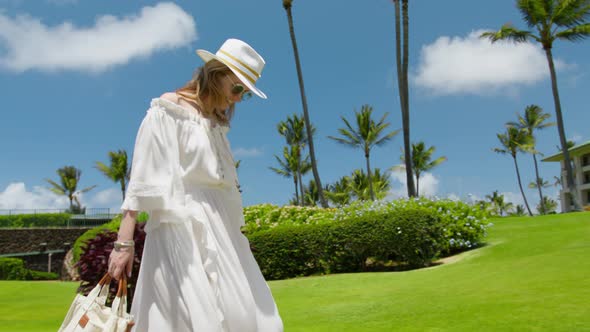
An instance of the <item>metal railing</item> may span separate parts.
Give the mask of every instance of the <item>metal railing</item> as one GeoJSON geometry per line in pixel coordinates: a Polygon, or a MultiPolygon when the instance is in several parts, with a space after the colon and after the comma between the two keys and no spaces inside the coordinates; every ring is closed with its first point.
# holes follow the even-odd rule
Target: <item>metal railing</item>
{"type": "Polygon", "coordinates": [[[55,213],[64,213],[68,210],[66,209],[0,209],[0,215],[8,215],[29,214],[36,214],[55,213]]]}
{"type": "MultiPolygon", "coordinates": [[[[117,216],[120,213],[117,211],[113,211],[109,208],[86,208],[83,214],[72,214],[66,224],[59,224],[44,226],[42,227],[93,227],[101,225],[108,222],[117,216]]],[[[0,215],[7,216],[12,216],[26,214],[68,213],[68,209],[0,209],[0,215]]]]}

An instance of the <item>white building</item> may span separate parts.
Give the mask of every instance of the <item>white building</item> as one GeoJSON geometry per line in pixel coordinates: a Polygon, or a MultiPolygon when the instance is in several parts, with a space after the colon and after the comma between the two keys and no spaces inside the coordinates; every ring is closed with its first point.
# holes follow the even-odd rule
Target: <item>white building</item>
{"type": "MultiPolygon", "coordinates": [[[[572,162],[574,177],[577,193],[583,207],[590,207],[590,141],[577,145],[569,149],[570,158],[572,162]]],[[[567,186],[567,183],[564,159],[561,152],[541,160],[544,162],[560,162],[561,168],[561,179],[562,189],[560,192],[561,208],[563,212],[567,212],[573,210],[573,204],[569,195],[570,190],[567,186]]]]}

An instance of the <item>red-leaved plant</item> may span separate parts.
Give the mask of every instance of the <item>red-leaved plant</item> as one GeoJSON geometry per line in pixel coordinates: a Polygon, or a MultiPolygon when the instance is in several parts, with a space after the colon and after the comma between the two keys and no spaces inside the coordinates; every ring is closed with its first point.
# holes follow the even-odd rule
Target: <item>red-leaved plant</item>
{"type": "MultiPolygon", "coordinates": [[[[85,247],[82,247],[83,252],[78,263],[76,264],[79,270],[81,282],[78,292],[87,295],[97,284],[100,280],[108,271],[108,259],[113,249],[113,243],[117,238],[117,233],[107,230],[98,234],[95,238],[87,241],[85,247]]],[[[130,308],[132,301],[139,271],[145,238],[145,234],[144,229],[145,223],[137,223],[135,227],[134,237],[135,245],[135,255],[132,270],[132,276],[128,280],[128,293],[127,297],[128,305],[128,309],[130,308]]],[[[107,304],[111,303],[117,291],[117,284],[114,280],[110,286],[110,292],[107,300],[107,304]]]]}

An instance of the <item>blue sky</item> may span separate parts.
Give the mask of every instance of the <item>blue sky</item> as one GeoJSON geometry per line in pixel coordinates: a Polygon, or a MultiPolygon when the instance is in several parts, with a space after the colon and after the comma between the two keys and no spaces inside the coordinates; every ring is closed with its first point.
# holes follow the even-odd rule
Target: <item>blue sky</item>
{"type": "MultiPolygon", "coordinates": [[[[263,203],[286,204],[294,192],[292,181],[276,175],[267,168],[275,165],[273,154],[280,154],[285,141],[276,133],[276,124],[292,113],[302,113],[300,97],[286,15],[280,0],[240,1],[176,1],[0,0],[0,85],[1,97],[0,146],[2,157],[0,177],[0,209],[66,207],[68,202],[48,191],[45,178],[57,179],[56,169],[71,164],[83,170],[80,187],[98,186],[81,198],[84,206],[118,208],[122,200],[118,187],[94,168],[95,161],[107,161],[107,152],[123,148],[131,154],[137,130],[151,99],[181,86],[203,62],[193,53],[198,47],[215,52],[227,37],[241,38],[259,51],[267,62],[258,85],[270,98],[265,100],[253,98],[239,105],[229,136],[236,159],[242,160],[239,172],[245,205],[263,203]]],[[[460,199],[481,198],[497,189],[516,204],[521,202],[511,158],[491,152],[498,145],[497,134],[530,104],[537,104],[553,115],[554,109],[546,60],[537,45],[490,44],[476,37],[483,30],[496,29],[508,21],[524,29],[513,0],[487,1],[410,1],[410,99],[412,140],[436,146],[436,156],[446,156],[449,160],[425,176],[420,183],[426,194],[460,199]]],[[[324,185],[365,166],[363,152],[341,146],[327,138],[343,126],[340,115],[350,119],[363,104],[371,105],[377,118],[387,112],[391,130],[402,128],[395,72],[394,7],[391,1],[295,1],[293,13],[311,119],[317,129],[315,142],[320,174],[324,185]]],[[[586,101],[590,77],[590,41],[575,44],[559,42],[554,47],[567,137],[579,143],[590,140],[588,126],[590,119],[586,101]]],[[[373,149],[371,165],[383,169],[399,164],[403,137],[399,135],[386,146],[373,149]]],[[[537,149],[547,155],[557,152],[557,129],[553,126],[538,135],[537,149]]],[[[518,158],[525,183],[534,179],[531,155],[518,158]]],[[[393,173],[391,198],[405,193],[402,175],[393,173]]],[[[549,180],[559,173],[557,163],[540,164],[541,176],[549,180]]],[[[534,191],[526,189],[533,206],[539,201],[534,191]]],[[[554,196],[557,188],[548,190],[554,196]]]]}

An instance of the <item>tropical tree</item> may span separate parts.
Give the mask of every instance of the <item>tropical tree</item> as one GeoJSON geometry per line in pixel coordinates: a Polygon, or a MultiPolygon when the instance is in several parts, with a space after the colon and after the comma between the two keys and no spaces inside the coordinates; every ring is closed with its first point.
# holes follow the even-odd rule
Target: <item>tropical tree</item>
{"type": "Polygon", "coordinates": [[[302,199],[299,194],[299,188],[298,184],[300,180],[299,176],[298,176],[301,163],[300,150],[300,146],[296,145],[291,145],[291,146],[283,148],[283,159],[276,155],[274,156],[280,167],[268,167],[277,174],[287,178],[292,178],[294,183],[295,189],[295,196],[297,203],[302,205],[302,199]]]}
{"type": "Polygon", "coordinates": [[[546,201],[540,202],[537,206],[538,211],[542,214],[546,214],[555,213],[558,206],[558,203],[554,200],[549,197],[545,196],[542,198],[546,201]]]}
{"type": "Polygon", "coordinates": [[[345,117],[341,116],[342,121],[346,124],[346,128],[337,129],[342,137],[328,136],[329,138],[334,140],[339,143],[350,147],[362,149],[365,157],[369,189],[370,199],[375,201],[375,192],[373,185],[370,163],[370,151],[375,146],[382,146],[394,137],[400,130],[395,130],[385,134],[385,131],[390,124],[385,120],[387,113],[376,123],[371,117],[373,110],[372,106],[367,105],[363,105],[360,112],[355,111],[356,127],[353,127],[345,117]]]}
{"type": "Polygon", "coordinates": [[[580,41],[590,35],[590,25],[587,21],[590,16],[590,2],[586,0],[516,0],[516,4],[526,24],[530,30],[520,30],[509,24],[505,24],[497,32],[486,32],[481,35],[482,38],[488,38],[492,43],[501,40],[508,40],[519,43],[526,42],[531,40],[540,44],[544,50],[548,64],[551,78],[553,98],[561,147],[565,165],[567,186],[571,194],[575,209],[580,211],[582,207],[576,190],[570,156],[568,151],[556,74],[552,51],[553,44],[556,40],[573,41],[580,41]]]}
{"type": "Polygon", "coordinates": [[[487,195],[485,196],[489,201],[494,210],[494,211],[497,215],[502,216],[513,208],[513,203],[509,202],[506,202],[503,194],[499,194],[499,193],[496,189],[491,195],[487,195]]]}
{"type": "Polygon", "coordinates": [[[516,205],[513,211],[509,213],[509,215],[514,216],[524,216],[526,213],[525,208],[523,205],[519,204],[517,205],[516,205]]]}
{"type": "Polygon", "coordinates": [[[400,8],[400,0],[393,0],[395,7],[396,45],[396,62],[398,85],[398,89],[401,109],[404,144],[406,178],[408,198],[416,196],[416,190],[414,184],[413,170],[411,166],[410,133],[409,89],[408,84],[408,70],[409,48],[409,25],[408,0],[401,0],[401,11],[400,8]],[[403,21],[403,36],[401,36],[400,27],[400,21],[403,21]]]}
{"type": "Polygon", "coordinates": [[[501,154],[509,154],[513,159],[517,175],[518,184],[526,207],[530,216],[533,216],[522,186],[521,178],[517,160],[517,155],[518,151],[525,152],[530,151],[533,144],[533,139],[526,130],[508,126],[505,133],[501,134],[496,134],[502,146],[501,148],[493,148],[494,151],[501,154]]]}
{"type": "MultiPolygon", "coordinates": [[[[302,159],[303,150],[308,142],[308,138],[305,132],[305,122],[303,118],[293,114],[292,116],[288,116],[286,121],[282,121],[278,123],[277,128],[278,132],[286,139],[286,143],[290,146],[297,146],[298,155],[296,171],[296,174],[300,188],[300,192],[303,192],[303,183],[302,176],[309,172],[311,169],[311,165],[307,159],[302,159]]],[[[301,197],[299,205],[304,205],[303,195],[301,197]]],[[[312,132],[312,137],[315,133],[315,129],[312,124],[311,128],[312,132]]]]}
{"type": "Polygon", "coordinates": [[[536,189],[539,187],[543,188],[547,188],[551,186],[551,184],[547,181],[540,177],[536,179],[538,180],[537,181],[533,181],[529,183],[528,187],[532,189],[536,189]]]}
{"type": "Polygon", "coordinates": [[[351,203],[352,199],[352,194],[350,186],[350,178],[347,176],[343,176],[338,180],[334,183],[328,185],[328,191],[325,192],[329,200],[337,206],[341,206],[346,205],[351,203]]]}
{"type": "Polygon", "coordinates": [[[78,197],[81,194],[89,191],[96,187],[95,185],[85,188],[81,190],[77,190],[82,171],[73,166],[64,166],[56,171],[59,177],[59,183],[49,179],[44,179],[53,186],[48,189],[58,195],[68,197],[70,204],[69,212],[73,213],[79,213],[83,210],[78,197]]]}
{"type": "MultiPolygon", "coordinates": [[[[533,181],[529,183],[528,187],[532,189],[545,188],[552,186],[549,182],[540,177],[537,177],[537,181],[533,181]]],[[[542,197],[540,201],[539,202],[539,206],[537,206],[537,209],[540,214],[547,214],[544,212],[549,210],[543,205],[547,202],[549,202],[544,198],[547,196],[540,196],[542,197]]]]}
{"type": "MultiPolygon", "coordinates": [[[[421,174],[428,171],[444,162],[448,159],[445,156],[432,160],[432,156],[435,151],[434,145],[427,149],[426,150],[425,142],[421,141],[417,143],[412,143],[412,152],[411,154],[412,158],[411,167],[413,167],[413,172],[416,178],[416,196],[419,196],[419,182],[421,174]]],[[[401,165],[392,167],[392,169],[404,169],[406,165],[401,165]]],[[[401,161],[405,163],[405,154],[402,154],[401,161]]]]}
{"type": "MultiPolygon", "coordinates": [[[[317,206],[317,205],[319,201],[319,192],[315,182],[313,179],[309,181],[308,185],[304,186],[303,188],[303,192],[304,204],[308,206],[317,206]]],[[[327,188],[322,188],[326,190],[327,192],[327,188]]]]}
{"type": "MultiPolygon", "coordinates": [[[[365,172],[361,169],[355,169],[349,178],[349,185],[352,195],[359,200],[367,200],[372,199],[370,192],[369,178],[365,172]]],[[[374,190],[375,197],[378,199],[382,199],[386,197],[389,192],[391,186],[390,175],[388,171],[381,173],[380,168],[375,168],[373,175],[371,179],[374,190]]]]}
{"type": "Polygon", "coordinates": [[[129,181],[130,173],[130,168],[128,164],[128,159],[127,154],[125,150],[122,149],[115,152],[113,151],[109,151],[109,160],[110,164],[108,165],[98,161],[95,163],[95,167],[108,178],[114,182],[120,184],[122,195],[122,199],[125,200],[125,193],[127,185],[129,181]]]}
{"type": "Polygon", "coordinates": [[[321,182],[317,166],[314,146],[312,134],[312,127],[308,110],[307,102],[305,93],[304,84],[297,45],[294,30],[293,20],[291,8],[292,8],[292,0],[283,0],[283,6],[286,11],[288,20],[290,34],[295,60],[299,84],[304,116],[309,147],[309,151],[311,160],[311,164],[314,177],[318,191],[319,200],[322,207],[327,208],[328,204],[324,196],[321,182]]]}
{"type": "MultiPolygon", "coordinates": [[[[535,105],[530,105],[525,108],[524,116],[518,115],[518,122],[509,122],[507,125],[526,130],[533,138],[533,144],[531,152],[534,162],[536,181],[538,183],[543,180],[539,177],[538,165],[536,155],[540,153],[536,151],[534,144],[535,138],[535,131],[537,131],[555,125],[552,121],[551,123],[545,122],[550,118],[550,114],[544,113],[542,107],[535,105]]],[[[544,202],[542,188],[541,184],[534,187],[538,189],[541,205],[544,202]]]]}

